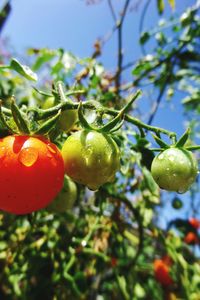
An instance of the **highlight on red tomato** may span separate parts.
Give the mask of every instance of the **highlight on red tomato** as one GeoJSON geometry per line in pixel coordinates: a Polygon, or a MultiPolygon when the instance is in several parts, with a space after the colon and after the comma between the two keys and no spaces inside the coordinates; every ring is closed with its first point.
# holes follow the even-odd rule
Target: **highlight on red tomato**
{"type": "Polygon", "coordinates": [[[157,281],[162,285],[166,287],[171,285],[173,284],[173,280],[171,276],[170,275],[170,269],[173,263],[170,257],[168,256],[166,256],[161,259],[155,259],[153,265],[154,271],[154,275],[157,281]]]}
{"type": "Polygon", "coordinates": [[[115,177],[115,173],[119,170],[120,166],[120,154],[118,146],[115,142],[109,135],[95,131],[83,130],[76,132],[69,137],[65,142],[62,149],[62,153],[64,160],[65,170],[66,174],[70,177],[76,182],[85,185],[92,190],[97,190],[102,184],[113,181],[115,177]]]}
{"type": "Polygon", "coordinates": [[[198,172],[198,164],[196,159],[193,155],[191,151],[186,150],[182,148],[171,147],[163,151],[158,155],[154,159],[152,163],[151,169],[152,175],[154,179],[159,186],[161,188],[165,190],[178,192],[179,193],[183,193],[187,191],[194,182],[197,176],[198,172]]]}
{"type": "Polygon", "coordinates": [[[15,135],[8,136],[0,140],[0,188],[1,192],[0,199],[0,208],[1,210],[15,214],[25,214],[33,212],[43,208],[49,204],[55,197],[61,189],[63,185],[64,175],[64,166],[63,159],[59,150],[54,144],[40,136],[34,137],[25,135],[21,136],[15,135]]]}
{"type": "Polygon", "coordinates": [[[77,198],[77,189],[76,185],[69,177],[65,175],[63,188],[62,189],[53,201],[47,206],[47,210],[50,212],[61,213],[66,211],[71,210],[77,198]]]}

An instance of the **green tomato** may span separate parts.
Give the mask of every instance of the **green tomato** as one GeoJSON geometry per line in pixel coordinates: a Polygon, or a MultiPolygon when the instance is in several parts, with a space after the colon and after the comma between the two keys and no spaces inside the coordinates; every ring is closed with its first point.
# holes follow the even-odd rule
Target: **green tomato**
{"type": "Polygon", "coordinates": [[[78,115],[77,110],[70,110],[72,109],[64,111],[63,111],[60,116],[58,123],[61,130],[65,132],[69,132],[72,128],[76,122],[78,118],[78,115]]]}
{"type": "MultiPolygon", "coordinates": [[[[58,123],[59,128],[66,133],[70,131],[78,119],[78,114],[77,110],[75,110],[69,109],[71,110],[66,110],[62,112],[59,118],[58,123]]],[[[52,107],[55,105],[55,101],[54,97],[50,97],[48,98],[47,98],[42,106],[43,109],[47,109],[52,107]]]]}
{"type": "Polygon", "coordinates": [[[183,207],[183,203],[182,202],[179,198],[175,197],[172,201],[172,207],[175,209],[181,209],[183,207]]]}
{"type": "Polygon", "coordinates": [[[46,209],[50,212],[54,212],[61,213],[66,211],[71,210],[77,198],[77,189],[76,185],[70,178],[65,175],[63,188],[53,201],[53,202],[50,203],[46,209]]]}
{"type": "Polygon", "coordinates": [[[92,190],[96,190],[102,185],[107,182],[112,182],[115,177],[115,173],[119,170],[120,166],[120,154],[119,149],[117,145],[113,139],[107,134],[101,133],[95,131],[81,130],[69,136],[63,146],[62,151],[62,155],[64,159],[65,169],[66,174],[72,178],[76,182],[85,185],[92,190]]]}
{"type": "Polygon", "coordinates": [[[190,151],[180,148],[171,147],[171,148],[165,150],[155,157],[152,163],[151,170],[152,175],[154,179],[160,188],[170,191],[174,191],[179,193],[183,193],[187,191],[195,180],[197,176],[198,170],[198,164],[196,159],[190,151]]]}

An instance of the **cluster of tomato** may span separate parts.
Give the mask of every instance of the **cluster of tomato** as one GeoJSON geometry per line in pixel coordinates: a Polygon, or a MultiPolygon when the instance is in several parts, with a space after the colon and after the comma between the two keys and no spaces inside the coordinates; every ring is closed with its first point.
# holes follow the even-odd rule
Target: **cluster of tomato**
{"type": "MultiPolygon", "coordinates": [[[[63,211],[71,206],[75,200],[76,196],[76,186],[74,182],[82,184],[92,190],[96,190],[102,185],[107,182],[112,182],[116,173],[120,167],[120,152],[118,146],[109,134],[93,130],[83,129],[72,134],[68,137],[60,151],[55,145],[42,136],[34,135],[11,135],[4,138],[0,139],[0,185],[1,189],[0,204],[1,210],[16,214],[24,214],[33,212],[48,206],[49,210],[63,211]]],[[[183,192],[187,190],[195,180],[197,173],[197,162],[191,152],[181,148],[171,147],[162,152],[154,158],[151,169],[153,177],[160,187],[167,190],[183,192]]],[[[61,130],[69,131],[77,119],[77,110],[62,111],[59,121],[61,130]]]]}

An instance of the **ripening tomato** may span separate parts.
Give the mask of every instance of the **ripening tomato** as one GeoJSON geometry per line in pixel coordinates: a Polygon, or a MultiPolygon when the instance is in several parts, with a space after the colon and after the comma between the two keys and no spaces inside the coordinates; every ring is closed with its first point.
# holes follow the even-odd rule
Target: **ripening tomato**
{"type": "Polygon", "coordinates": [[[167,256],[166,256],[162,259],[155,259],[153,265],[154,271],[154,275],[156,279],[161,285],[165,286],[169,286],[173,284],[173,280],[170,275],[170,268],[172,264],[172,260],[167,256]]]}
{"type": "Polygon", "coordinates": [[[193,232],[188,232],[184,238],[184,242],[190,245],[194,245],[199,243],[199,239],[197,235],[193,232]]]}
{"type": "Polygon", "coordinates": [[[77,198],[77,189],[76,185],[69,177],[65,175],[63,188],[62,189],[53,201],[48,205],[47,209],[50,213],[51,212],[61,213],[66,211],[72,209],[73,206],[77,198]]]}
{"type": "Polygon", "coordinates": [[[65,171],[68,176],[72,178],[75,182],[80,183],[86,185],[89,189],[94,190],[98,189],[101,185],[107,182],[112,182],[114,179],[116,171],[118,171],[120,166],[120,155],[118,146],[115,142],[109,135],[101,133],[95,131],[81,130],[69,136],[63,146],[62,150],[62,154],[64,159],[65,171]]]}
{"type": "Polygon", "coordinates": [[[198,229],[200,228],[200,220],[197,220],[197,219],[193,217],[194,218],[190,218],[189,221],[190,224],[193,228],[198,229]]]}
{"type": "MultiPolygon", "coordinates": [[[[69,109],[70,110],[66,110],[62,112],[61,113],[61,114],[58,121],[59,128],[63,131],[67,133],[68,132],[72,129],[73,125],[75,124],[78,119],[78,114],[76,108],[75,110],[69,109]]],[[[50,97],[46,99],[46,100],[42,106],[43,109],[47,109],[53,107],[55,103],[55,101],[54,97],[50,97]]]]}
{"type": "Polygon", "coordinates": [[[0,209],[15,214],[26,214],[43,208],[54,199],[63,186],[64,174],[64,166],[63,159],[59,150],[55,145],[42,137],[10,135],[0,140],[0,209]]]}
{"type": "Polygon", "coordinates": [[[197,176],[198,170],[198,164],[196,159],[193,155],[191,151],[186,150],[182,148],[171,147],[171,148],[165,150],[155,157],[152,163],[151,169],[152,175],[154,179],[160,188],[170,191],[175,191],[181,193],[183,193],[187,191],[195,180],[197,176]]]}

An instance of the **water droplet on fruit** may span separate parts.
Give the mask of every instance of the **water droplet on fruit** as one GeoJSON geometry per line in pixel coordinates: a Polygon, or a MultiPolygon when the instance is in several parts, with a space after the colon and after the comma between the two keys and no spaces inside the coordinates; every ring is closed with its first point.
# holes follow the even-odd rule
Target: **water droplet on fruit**
{"type": "Polygon", "coordinates": [[[158,160],[159,158],[160,160],[164,158],[164,156],[165,155],[161,154],[158,156],[158,160]]]}
{"type": "Polygon", "coordinates": [[[29,167],[31,166],[37,161],[38,157],[38,150],[34,148],[30,147],[28,148],[23,148],[20,152],[19,156],[19,160],[24,166],[29,167]]]}
{"type": "Polygon", "coordinates": [[[49,144],[48,143],[47,147],[50,152],[54,154],[57,152],[55,148],[54,148],[49,144]]]}
{"type": "Polygon", "coordinates": [[[187,190],[187,188],[183,189],[179,189],[178,191],[178,194],[182,194],[186,192],[187,190]]]}

